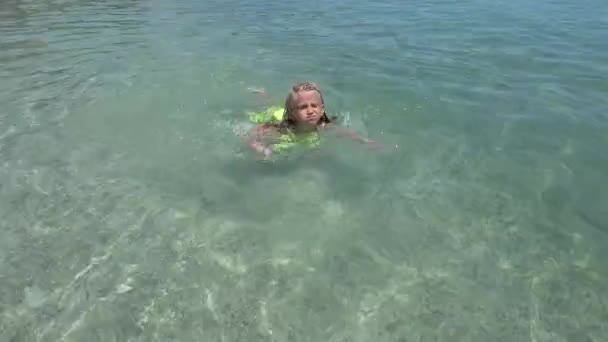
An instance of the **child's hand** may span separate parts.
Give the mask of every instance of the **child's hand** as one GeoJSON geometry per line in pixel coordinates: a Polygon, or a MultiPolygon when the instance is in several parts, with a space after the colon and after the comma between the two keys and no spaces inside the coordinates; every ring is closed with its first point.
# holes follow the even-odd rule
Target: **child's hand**
{"type": "Polygon", "coordinates": [[[385,150],[385,146],[377,142],[373,141],[369,140],[371,141],[366,142],[368,149],[375,151],[378,151],[385,150]]]}
{"type": "MultiPolygon", "coordinates": [[[[378,151],[385,151],[389,149],[390,148],[385,145],[368,139],[366,142],[367,145],[369,150],[378,151]]],[[[394,148],[397,149],[400,147],[398,145],[394,145],[394,148]]],[[[392,148],[393,148],[393,146],[389,147],[392,148]]]]}
{"type": "Polygon", "coordinates": [[[266,92],[264,88],[250,87],[248,87],[247,90],[248,91],[252,93],[263,95],[266,95],[266,92]]]}
{"type": "Polygon", "coordinates": [[[270,99],[265,89],[263,88],[251,87],[247,87],[247,91],[256,95],[256,100],[257,98],[258,105],[267,105],[270,100],[270,99]]]}
{"type": "Polygon", "coordinates": [[[265,146],[261,144],[260,144],[255,147],[256,154],[260,160],[269,161],[272,159],[272,151],[271,147],[265,146]]]}
{"type": "Polygon", "coordinates": [[[383,144],[377,142],[367,138],[361,138],[362,142],[367,146],[369,150],[380,151],[378,150],[383,150],[385,149],[383,144]]]}
{"type": "Polygon", "coordinates": [[[263,159],[264,161],[268,161],[272,159],[272,149],[269,147],[265,147],[262,152],[263,159]]]}

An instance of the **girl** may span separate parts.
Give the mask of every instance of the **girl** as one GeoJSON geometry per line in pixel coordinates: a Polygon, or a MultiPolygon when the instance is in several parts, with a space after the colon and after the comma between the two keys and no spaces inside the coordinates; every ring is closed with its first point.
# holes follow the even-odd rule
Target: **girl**
{"type": "Polygon", "coordinates": [[[303,82],[294,85],[290,91],[285,101],[285,106],[283,110],[279,109],[270,110],[265,113],[253,113],[252,120],[257,121],[270,121],[262,123],[253,129],[253,134],[248,140],[249,146],[260,156],[265,160],[269,160],[274,152],[280,152],[293,146],[302,143],[309,146],[318,146],[319,142],[318,131],[329,129],[335,130],[340,135],[347,136],[356,141],[378,147],[380,146],[372,140],[362,137],[351,131],[336,126],[333,122],[335,117],[329,118],[325,111],[323,96],[318,86],[310,82],[303,82]]]}

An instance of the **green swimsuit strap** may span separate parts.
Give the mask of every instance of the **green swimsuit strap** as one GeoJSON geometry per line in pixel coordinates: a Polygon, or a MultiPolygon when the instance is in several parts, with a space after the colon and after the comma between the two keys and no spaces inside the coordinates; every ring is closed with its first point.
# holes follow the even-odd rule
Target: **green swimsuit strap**
{"type": "Polygon", "coordinates": [[[271,107],[266,110],[259,112],[249,112],[249,118],[251,122],[258,124],[278,122],[283,122],[284,108],[280,107],[271,107]]]}

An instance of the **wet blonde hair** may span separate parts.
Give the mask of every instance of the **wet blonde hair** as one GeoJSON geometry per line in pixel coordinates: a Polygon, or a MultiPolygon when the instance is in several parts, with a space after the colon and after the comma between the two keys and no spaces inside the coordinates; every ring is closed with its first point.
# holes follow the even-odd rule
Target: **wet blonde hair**
{"type": "MultiPolygon", "coordinates": [[[[296,99],[298,93],[304,91],[315,91],[319,94],[321,99],[321,102],[324,106],[324,99],[321,91],[319,86],[312,82],[300,82],[293,85],[288,94],[285,101],[285,110],[283,118],[284,122],[287,126],[294,126],[296,122],[292,119],[292,115],[294,108],[294,103],[296,99]]],[[[325,123],[329,123],[330,121],[325,112],[324,112],[319,122],[325,123]]]]}

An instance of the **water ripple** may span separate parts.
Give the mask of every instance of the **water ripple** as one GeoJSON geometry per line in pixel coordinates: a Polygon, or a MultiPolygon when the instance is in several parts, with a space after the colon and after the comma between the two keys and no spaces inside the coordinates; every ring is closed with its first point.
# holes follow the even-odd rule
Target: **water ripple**
{"type": "Polygon", "coordinates": [[[600,0],[498,1],[394,0],[341,2],[145,0],[9,0],[0,3],[0,340],[201,340],[313,340],[317,341],[376,340],[552,340],[608,340],[606,301],[607,196],[601,185],[607,183],[608,65],[606,6],[600,0]],[[289,85],[304,78],[319,82],[325,91],[328,112],[342,115],[344,123],[391,146],[390,150],[371,154],[348,143],[330,145],[314,157],[283,164],[254,163],[235,134],[249,129],[246,112],[281,102],[289,85]],[[266,88],[266,97],[249,94],[247,88],[266,88]]]}

